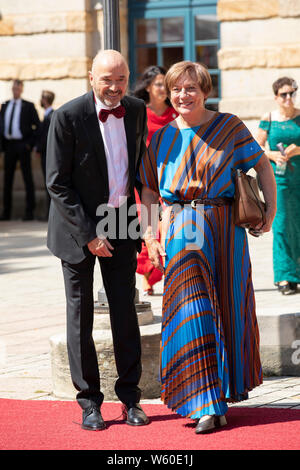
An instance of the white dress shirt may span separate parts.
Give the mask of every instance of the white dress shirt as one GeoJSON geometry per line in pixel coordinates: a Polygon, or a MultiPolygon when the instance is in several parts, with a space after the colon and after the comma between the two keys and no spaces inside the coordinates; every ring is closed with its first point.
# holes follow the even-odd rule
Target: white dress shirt
{"type": "Polygon", "coordinates": [[[4,122],[4,135],[6,139],[21,139],[24,137],[23,136],[20,129],[20,125],[21,103],[21,99],[16,99],[18,100],[11,99],[13,100],[10,100],[5,111],[4,122]],[[12,126],[12,133],[11,136],[8,132],[9,128],[9,124],[14,102],[16,103],[13,119],[12,126]]]}
{"type": "Polygon", "coordinates": [[[46,118],[49,113],[54,109],[52,108],[54,107],[50,106],[47,108],[46,109],[44,113],[44,118],[46,118]]]}
{"type": "MultiPolygon", "coordinates": [[[[109,183],[109,198],[108,205],[114,207],[120,207],[126,200],[129,194],[128,188],[129,184],[128,159],[127,142],[124,123],[124,118],[116,118],[114,115],[110,114],[105,122],[100,121],[98,117],[100,130],[102,135],[106,157],[109,183]]],[[[95,95],[97,117],[101,109],[111,109],[104,105],[95,95]]]]}

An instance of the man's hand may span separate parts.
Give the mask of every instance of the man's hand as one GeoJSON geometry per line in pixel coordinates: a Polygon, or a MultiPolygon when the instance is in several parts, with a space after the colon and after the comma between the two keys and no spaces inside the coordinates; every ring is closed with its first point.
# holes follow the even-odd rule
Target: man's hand
{"type": "Polygon", "coordinates": [[[114,250],[113,246],[111,245],[107,239],[103,238],[103,239],[96,237],[96,238],[87,244],[88,248],[93,255],[101,257],[112,257],[111,249],[112,250],[114,250]]]}

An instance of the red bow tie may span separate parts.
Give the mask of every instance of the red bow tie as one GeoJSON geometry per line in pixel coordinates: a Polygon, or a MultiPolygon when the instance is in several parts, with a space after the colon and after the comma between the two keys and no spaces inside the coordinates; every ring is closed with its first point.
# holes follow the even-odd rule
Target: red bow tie
{"type": "Polygon", "coordinates": [[[117,119],[124,117],[126,113],[125,107],[121,105],[119,105],[119,106],[110,110],[108,109],[101,109],[99,113],[99,117],[100,121],[105,122],[106,122],[107,119],[109,114],[113,114],[117,119]]]}

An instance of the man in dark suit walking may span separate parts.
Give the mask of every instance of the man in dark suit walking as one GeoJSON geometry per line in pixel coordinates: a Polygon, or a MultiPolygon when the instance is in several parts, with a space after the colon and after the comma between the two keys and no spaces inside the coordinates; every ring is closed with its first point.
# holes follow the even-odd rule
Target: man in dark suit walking
{"type": "Polygon", "coordinates": [[[94,306],[93,297],[93,275],[95,259],[98,258],[109,305],[115,356],[118,378],[115,385],[116,393],[123,405],[123,415],[128,425],[143,425],[148,423],[148,419],[139,404],[141,392],[138,386],[141,374],[141,350],[140,335],[134,300],[135,294],[136,251],[141,242],[130,236],[128,228],[136,218],[136,213],[115,227],[113,222],[121,220],[120,216],[134,201],[135,176],[140,160],[146,149],[147,126],[145,105],[142,101],[125,95],[128,83],[129,72],[127,64],[119,51],[107,50],[98,53],[93,62],[92,70],[89,74],[92,91],[67,103],[54,112],[49,129],[47,152],[47,187],[51,198],[48,233],[48,246],[54,255],[61,259],[65,285],[67,305],[67,343],[71,374],[74,385],[77,390],[77,401],[83,410],[82,427],[89,430],[98,430],[106,428],[100,409],[104,397],[101,391],[97,357],[92,336],[94,306]],[[107,233],[100,227],[104,217],[103,207],[107,208],[110,215],[107,233]],[[126,236],[120,235],[126,228],[126,236]]]}
{"type": "Polygon", "coordinates": [[[15,169],[19,160],[20,164],[25,186],[26,194],[26,209],[23,220],[32,220],[34,216],[35,202],[35,192],[31,164],[31,152],[36,140],[36,137],[40,123],[38,115],[33,103],[22,99],[21,96],[23,92],[23,81],[14,79],[12,89],[13,95],[13,99],[4,103],[1,108],[2,125],[3,133],[2,140],[5,157],[4,164],[4,186],[3,201],[4,209],[0,220],[9,220],[11,216],[12,202],[12,192],[15,169]]]}
{"type": "MultiPolygon", "coordinates": [[[[51,91],[43,90],[41,96],[40,104],[44,109],[44,118],[41,124],[37,139],[36,150],[36,155],[40,157],[42,170],[45,182],[46,182],[46,160],[47,140],[50,123],[52,115],[54,111],[52,105],[55,98],[55,94],[51,91]]],[[[48,220],[49,209],[50,205],[50,197],[48,192],[46,189],[46,219],[48,220]]]]}

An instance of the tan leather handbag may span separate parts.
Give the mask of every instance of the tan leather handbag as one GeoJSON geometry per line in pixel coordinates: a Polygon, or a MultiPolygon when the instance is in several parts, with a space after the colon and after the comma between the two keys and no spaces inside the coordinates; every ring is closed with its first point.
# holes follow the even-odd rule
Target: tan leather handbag
{"type": "Polygon", "coordinates": [[[239,169],[236,171],[235,186],[235,193],[233,206],[234,214],[234,223],[239,226],[246,228],[253,228],[259,224],[262,226],[265,222],[265,212],[266,208],[265,203],[261,198],[256,178],[249,175],[239,169]]]}

